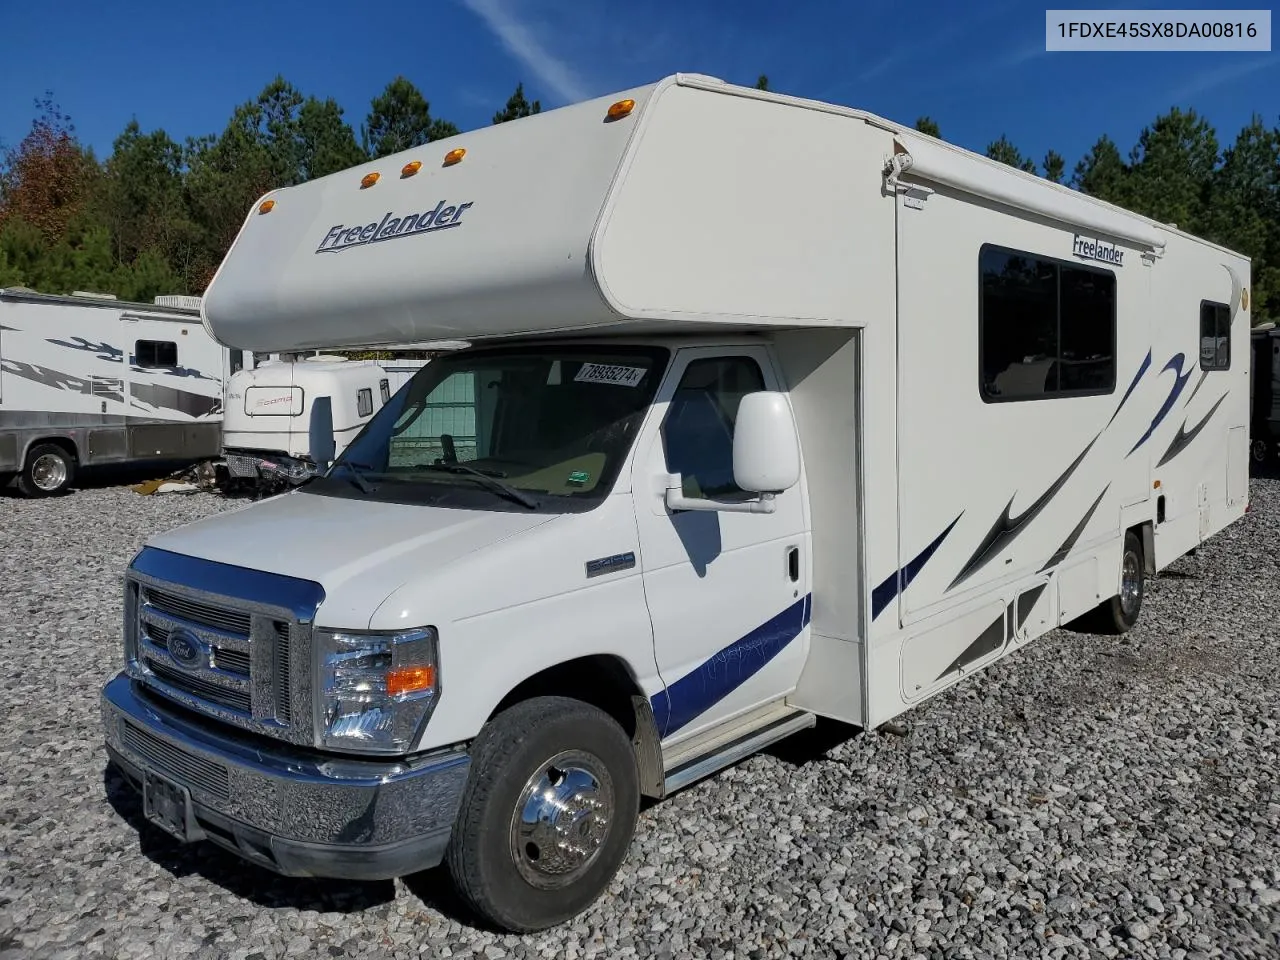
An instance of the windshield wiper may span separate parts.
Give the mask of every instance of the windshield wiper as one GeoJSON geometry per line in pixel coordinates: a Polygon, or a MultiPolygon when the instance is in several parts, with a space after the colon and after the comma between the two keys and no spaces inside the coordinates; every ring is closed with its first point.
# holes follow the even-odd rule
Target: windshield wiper
{"type": "Polygon", "coordinates": [[[352,483],[364,493],[369,494],[373,493],[376,487],[368,481],[363,472],[373,469],[370,465],[348,461],[341,461],[338,465],[346,468],[352,483]]]}
{"type": "Polygon", "coordinates": [[[530,509],[536,509],[538,505],[537,501],[525,493],[497,478],[489,474],[461,463],[436,463],[432,464],[416,464],[414,469],[423,469],[436,470],[458,474],[463,474],[476,477],[492,490],[530,509]]]}

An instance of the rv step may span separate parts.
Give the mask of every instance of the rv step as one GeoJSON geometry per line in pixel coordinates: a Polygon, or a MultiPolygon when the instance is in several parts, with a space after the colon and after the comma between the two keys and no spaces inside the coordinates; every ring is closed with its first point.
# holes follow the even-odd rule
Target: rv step
{"type": "Polygon", "coordinates": [[[747,715],[724,728],[696,738],[687,745],[681,744],[668,755],[665,793],[670,794],[731,765],[803,729],[816,725],[816,715],[792,708],[780,703],[747,715]]]}

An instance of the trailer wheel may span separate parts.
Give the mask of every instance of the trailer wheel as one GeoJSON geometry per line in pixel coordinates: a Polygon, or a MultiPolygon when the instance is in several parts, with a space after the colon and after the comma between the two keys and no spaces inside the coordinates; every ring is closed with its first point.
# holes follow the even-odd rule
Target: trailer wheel
{"type": "Polygon", "coordinates": [[[1145,566],[1141,539],[1135,531],[1128,531],[1125,537],[1121,563],[1120,592],[1095,610],[1096,632],[1111,634],[1121,634],[1130,630],[1138,621],[1145,593],[1145,566]]]}
{"type": "Polygon", "coordinates": [[[70,486],[75,474],[75,462],[65,449],[55,444],[46,443],[33,446],[28,453],[25,466],[18,478],[18,488],[26,497],[37,497],[50,496],[64,491],[70,486]]]}
{"type": "Polygon", "coordinates": [[[471,755],[471,772],[445,858],[450,875],[460,895],[479,917],[511,933],[528,933],[561,923],[582,912],[600,897],[627,855],[639,810],[639,779],[633,747],[622,727],[604,711],[580,701],[561,697],[538,697],[518,703],[492,719],[476,740],[471,755]]]}
{"type": "Polygon", "coordinates": [[[1268,439],[1256,439],[1251,442],[1251,452],[1253,460],[1259,464],[1265,464],[1269,463],[1276,458],[1276,445],[1275,441],[1268,439]]]}

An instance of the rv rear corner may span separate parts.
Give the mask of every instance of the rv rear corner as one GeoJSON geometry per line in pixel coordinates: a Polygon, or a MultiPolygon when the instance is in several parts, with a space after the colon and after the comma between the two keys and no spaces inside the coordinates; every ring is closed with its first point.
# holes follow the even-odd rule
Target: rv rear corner
{"type": "Polygon", "coordinates": [[[661,798],[825,717],[872,728],[948,690],[1062,624],[1120,634],[1138,623],[1149,577],[1241,517],[1248,499],[1249,261],[1214,245],[859,112],[685,76],[441,141],[270,195],[271,206],[251,212],[204,300],[205,323],[224,341],[263,352],[463,337],[471,346],[433,360],[380,407],[327,469],[282,496],[152,538],[126,572],[123,670],[103,691],[104,730],[110,754],[142,792],[152,820],[183,840],[208,839],[282,874],[370,878],[444,864],[467,904],[506,930],[535,930],[572,918],[600,896],[627,853],[641,796],[661,798]]]}

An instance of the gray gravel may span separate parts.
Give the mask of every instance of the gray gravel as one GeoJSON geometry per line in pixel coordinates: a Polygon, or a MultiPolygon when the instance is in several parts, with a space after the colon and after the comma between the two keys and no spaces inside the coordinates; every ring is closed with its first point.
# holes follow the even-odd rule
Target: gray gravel
{"type": "Polygon", "coordinates": [[[0,958],[17,957],[555,957],[1107,957],[1280,957],[1280,649],[1276,637],[1280,597],[1280,480],[1254,479],[1250,515],[1151,585],[1139,628],[1121,640],[1057,631],[901,719],[907,735],[820,733],[748,761],[643,812],[631,855],[604,901],[574,924],[533,938],[495,936],[469,926],[439,875],[362,886],[280,879],[209,846],[183,848],[139,825],[139,803],[103,772],[97,693],[119,661],[120,571],[148,534],[237,504],[207,494],[142,497],[125,487],[84,490],[44,503],[0,497],[0,933],[0,958]]]}

